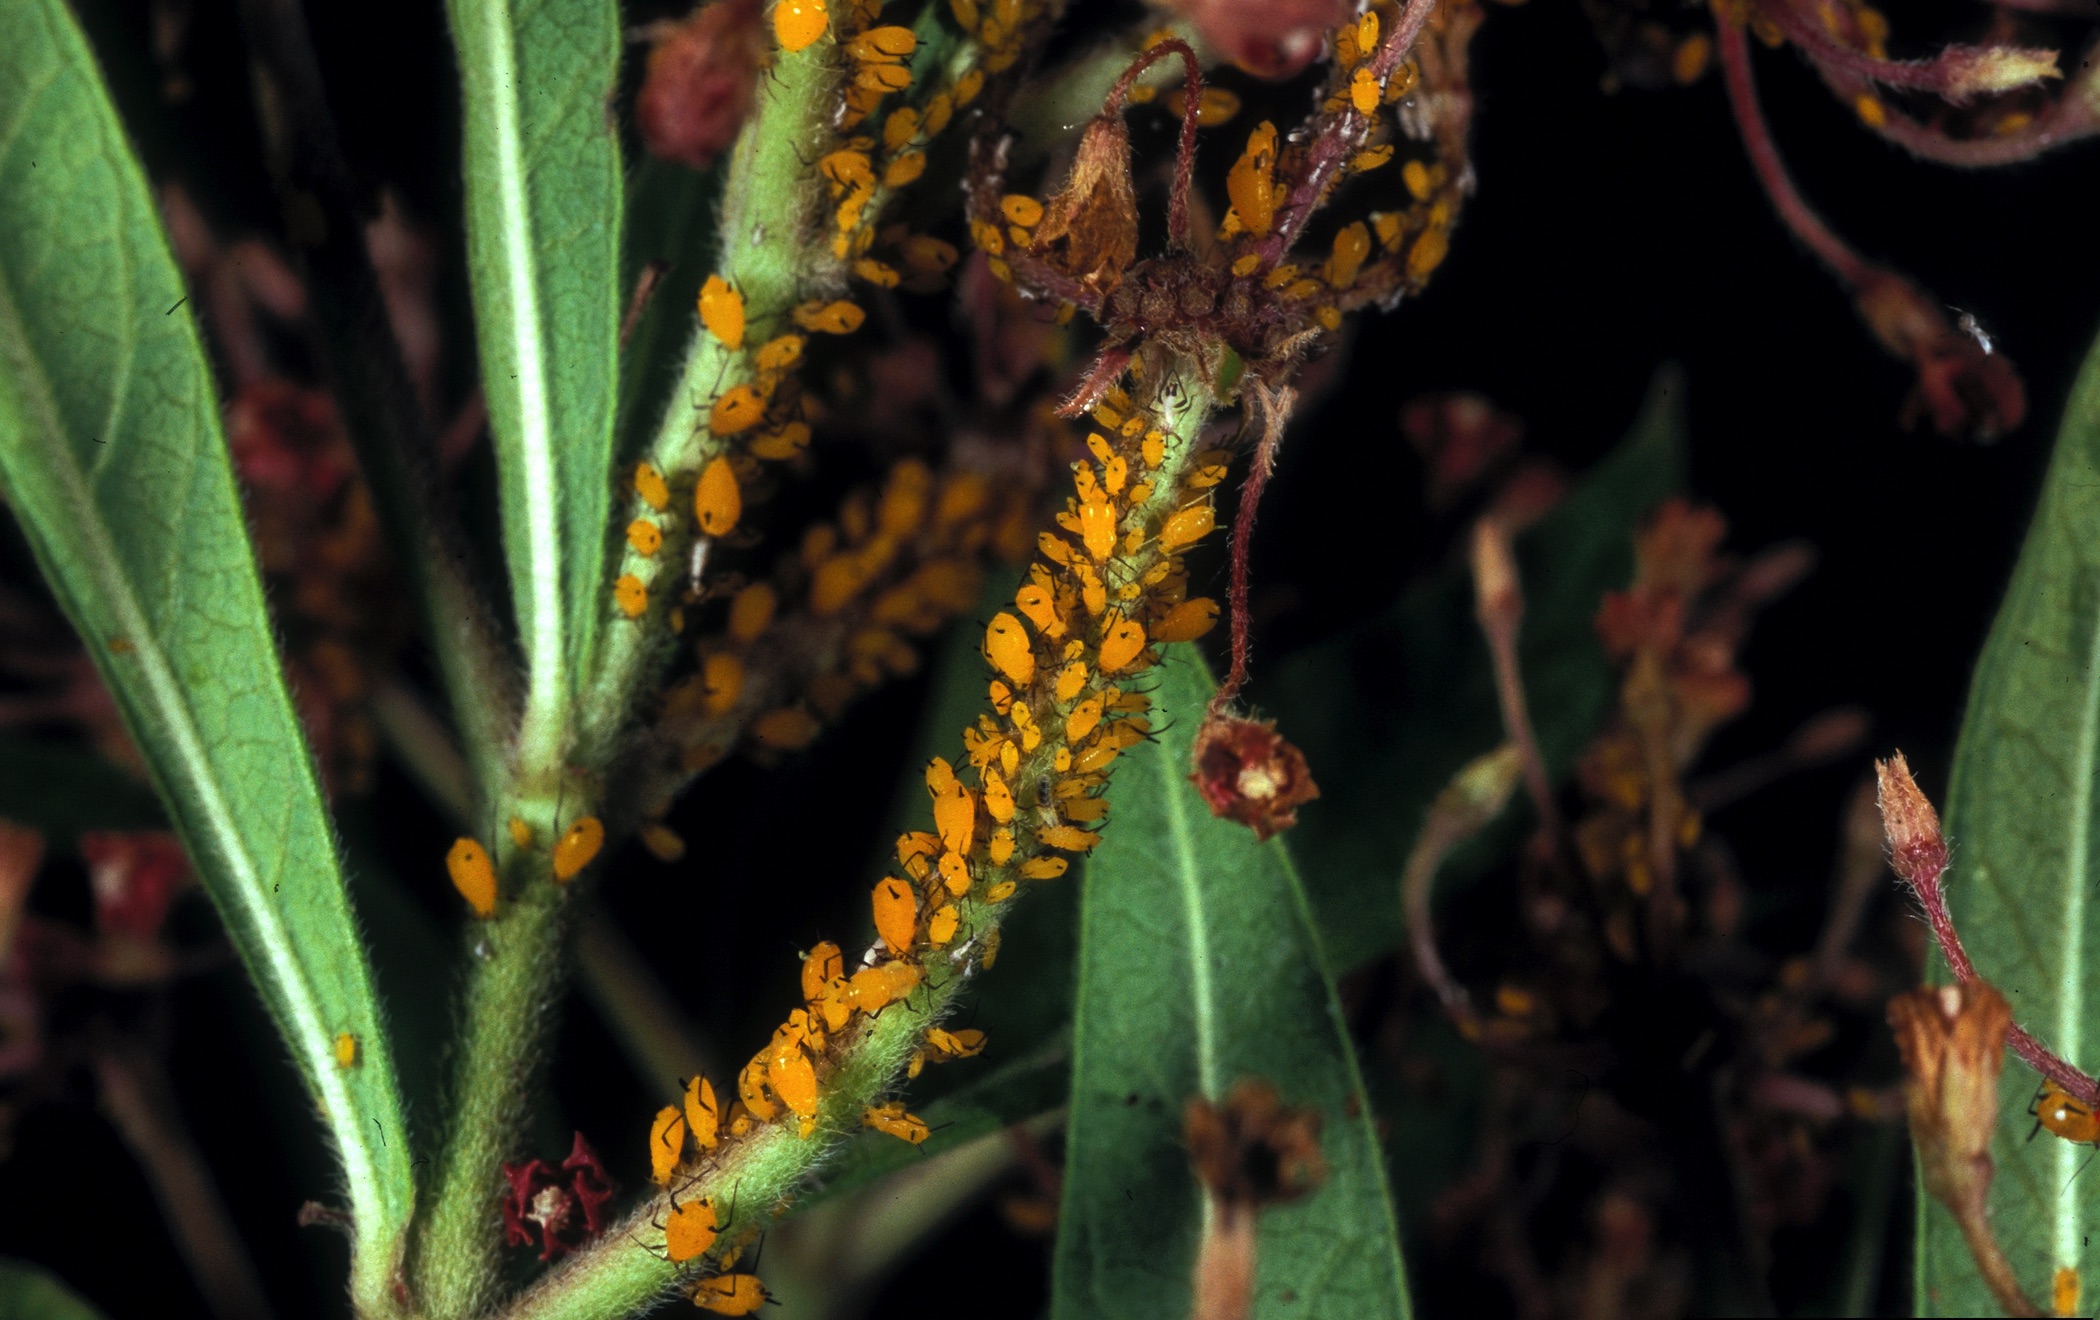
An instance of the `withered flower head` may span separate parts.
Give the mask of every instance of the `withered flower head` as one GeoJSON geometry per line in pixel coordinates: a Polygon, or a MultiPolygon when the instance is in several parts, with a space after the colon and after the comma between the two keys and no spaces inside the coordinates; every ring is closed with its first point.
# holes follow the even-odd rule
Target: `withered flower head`
{"type": "Polygon", "coordinates": [[[1327,31],[1346,18],[1352,8],[1335,0],[1190,0],[1169,0],[1168,7],[1183,15],[1211,45],[1242,70],[1263,78],[1280,79],[1295,76],[1319,56],[1327,31]]]}
{"type": "Polygon", "coordinates": [[[1320,1146],[1321,1115],[1316,1109],[1285,1106],[1273,1085],[1263,1079],[1251,1078],[1237,1082],[1220,1105],[1199,1096],[1189,1100],[1185,1113],[1185,1139],[1196,1175],[1210,1194],[1222,1204],[1236,1208],[1256,1208],[1293,1201],[1313,1191],[1328,1172],[1320,1146]]]}
{"type": "Polygon", "coordinates": [[[1120,97],[1087,125],[1064,185],[1047,203],[1033,243],[1048,264],[1101,295],[1114,288],[1135,258],[1138,238],[1138,217],[1131,175],[1129,138],[1120,97]],[[1061,240],[1064,249],[1056,254],[1046,251],[1061,240]]]}
{"type": "Polygon", "coordinates": [[[1994,1170],[1988,1150],[1998,1116],[1997,1080],[2011,1023],[2009,1007],[2000,992],[1983,981],[1971,981],[1952,986],[1919,988],[1891,999],[1887,1014],[1904,1062],[1907,1111],[1926,1189],[1959,1214],[1980,1210],[1994,1170]]]}
{"type": "Polygon", "coordinates": [[[1263,841],[1297,823],[1296,807],[1321,796],[1302,753],[1274,730],[1274,721],[1256,721],[1218,712],[1209,715],[1195,738],[1192,779],[1214,815],[1246,825],[1263,841]]]}
{"type": "Polygon", "coordinates": [[[1912,886],[1924,889],[1934,886],[1947,866],[1947,848],[1936,811],[1916,783],[1902,753],[1898,752],[1885,762],[1876,762],[1878,801],[1892,869],[1912,886]]]}

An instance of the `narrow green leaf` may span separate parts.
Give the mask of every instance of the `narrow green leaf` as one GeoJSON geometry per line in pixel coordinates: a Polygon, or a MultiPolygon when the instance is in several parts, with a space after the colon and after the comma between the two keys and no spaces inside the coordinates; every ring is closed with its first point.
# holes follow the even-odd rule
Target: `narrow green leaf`
{"type": "Polygon", "coordinates": [[[1110,788],[1112,825],[1085,875],[1064,1201],[1053,1271],[1052,1317],[1181,1317],[1190,1311],[1190,1274],[1204,1213],[1182,1140],[1184,1105],[1197,1095],[1220,1099],[1242,1078],[1267,1078],[1288,1103],[1319,1110],[1328,1176],[1315,1193],[1298,1203],[1261,1212],[1255,1316],[1369,1320],[1410,1314],[1392,1204],[1358,1070],[1298,874],[1280,840],[1260,845],[1246,828],[1211,816],[1187,778],[1192,742],[1213,685],[1198,653],[1185,645],[1170,648],[1153,701],[1166,727],[1160,740],[1128,751],[1110,788]]]}
{"type": "Polygon", "coordinates": [[[57,597],[73,621],[153,770],[166,807],[336,1141],[357,1226],[356,1295],[376,1305],[383,1297],[412,1201],[408,1148],[390,1053],[311,760],[284,684],[201,346],[149,195],[83,37],[61,0],[16,0],[0,8],[0,483],[57,597]],[[347,1070],[334,1062],[333,1039],[342,1031],[358,1037],[360,1061],[347,1070]]]}
{"type": "MultiPolygon", "coordinates": [[[[2100,832],[2094,829],[2100,765],[2100,346],[2095,346],[2072,393],[2037,512],[1975,676],[1948,795],[1947,833],[1955,848],[1948,889],[1955,919],[1980,974],[2003,989],[2018,1021],[2077,1066],[2100,1067],[2100,1033],[2087,1031],[2100,1011],[2100,832]]],[[[2100,1284],[2100,1210],[2091,1182],[2072,1183],[2089,1150],[2045,1136],[2029,1143],[2032,1119],[2025,1113],[2038,1082],[2030,1070],[2010,1060],[2001,1082],[2002,1119],[1993,1146],[1992,1224],[2030,1295],[2048,1306],[2055,1268],[2078,1268],[2089,1297],[2100,1284]]],[[[1921,1315],[1995,1314],[1951,1216],[1921,1196],[1916,1303],[1921,1315]]]]}
{"type": "Polygon", "coordinates": [[[57,1277],[36,1264],[14,1258],[0,1257],[0,1318],[7,1320],[102,1320],[102,1313],[57,1277]]]}
{"type": "Polygon", "coordinates": [[[607,102],[615,90],[620,49],[618,8],[609,0],[538,4],[524,0],[449,0],[463,88],[468,249],[484,384],[497,451],[506,554],[529,673],[525,739],[527,760],[548,763],[568,735],[569,706],[612,609],[605,580],[618,376],[622,178],[607,102]]]}
{"type": "MultiPolygon", "coordinates": [[[[1334,968],[1346,970],[1396,945],[1401,935],[1395,885],[1430,802],[1461,765],[1494,747],[1503,737],[1488,655],[1474,616],[1471,579],[1462,564],[1378,617],[1334,641],[1294,656],[1257,681],[1256,702],[1305,753],[1324,796],[1305,807],[1291,836],[1334,968]]],[[[1683,478],[1684,390],[1680,371],[1659,370],[1632,433],[1548,517],[1516,542],[1527,605],[1519,644],[1528,700],[1543,755],[1554,774],[1564,774],[1612,709],[1617,683],[1591,624],[1604,592],[1623,587],[1632,575],[1632,533],[1653,508],[1680,487],[1683,478]]],[[[1506,846],[1512,836],[1505,828],[1462,850],[1446,870],[1446,885],[1506,846]]]]}

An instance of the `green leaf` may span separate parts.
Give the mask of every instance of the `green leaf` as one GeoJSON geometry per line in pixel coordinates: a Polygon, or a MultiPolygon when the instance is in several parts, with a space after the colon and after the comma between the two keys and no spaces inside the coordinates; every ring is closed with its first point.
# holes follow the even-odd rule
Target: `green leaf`
{"type": "Polygon", "coordinates": [[[152,789],[104,757],[78,744],[26,738],[0,738],[0,818],[38,828],[58,846],[69,846],[82,831],[165,829],[168,822],[152,789]]]}
{"type": "MultiPolygon", "coordinates": [[[[2003,989],[2018,1021],[2076,1066],[2100,1067],[2100,1031],[2087,1038],[2100,1006],[2100,832],[2094,828],[2100,757],[2100,346],[2095,346],[2072,393],[2037,512],[1977,670],[1956,754],[1945,829],[1955,848],[1948,886],[1953,915],[1980,975],[2003,989]]],[[[2037,1078],[2010,1057],[1999,1088],[2003,1114],[1993,1146],[1992,1223],[2025,1288],[2047,1306],[2055,1268],[2076,1267],[2090,1292],[2100,1281],[2100,1210],[2089,1183],[2071,1182],[2091,1151],[2045,1136],[2031,1143],[2028,1107],[2037,1078]]],[[[1952,1219],[1938,1204],[1920,1196],[1916,1305],[1922,1315],[1996,1313],[1952,1219]]]]}
{"type": "Polygon", "coordinates": [[[40,1266],[17,1258],[0,1257],[0,1318],[7,1320],[103,1320],[102,1313],[57,1277],[40,1266]]]}
{"type": "MultiPolygon", "coordinates": [[[[1471,578],[1461,563],[1387,612],[1336,640],[1293,656],[1257,682],[1257,704],[1306,755],[1324,796],[1305,807],[1291,837],[1334,968],[1346,970],[1397,945],[1401,936],[1397,888],[1400,872],[1433,797],[1463,764],[1497,746],[1503,736],[1487,651],[1474,616],[1471,578]]],[[[1543,755],[1555,776],[1565,773],[1612,709],[1617,681],[1591,625],[1602,596],[1631,580],[1633,530],[1684,480],[1682,374],[1668,366],[1658,372],[1631,435],[1516,546],[1527,606],[1519,642],[1529,704],[1543,755]]],[[[1460,851],[1444,871],[1443,885],[1456,884],[1510,844],[1514,820],[1460,851]]]]}
{"type": "Polygon", "coordinates": [[[569,732],[570,705],[612,611],[604,570],[610,529],[614,427],[617,405],[622,177],[607,104],[615,89],[620,51],[619,17],[612,0],[528,4],[523,0],[449,0],[463,87],[468,250],[483,377],[497,453],[506,554],[529,673],[524,754],[529,763],[552,764],[569,732]]]}
{"type": "Polygon", "coordinates": [[[413,1202],[408,1150],[391,1057],[311,759],[283,681],[203,352],[147,189],[82,35],[61,0],[16,0],[0,8],[0,483],[56,596],[74,623],[150,765],[170,815],[336,1141],[357,1226],[356,1295],[379,1303],[413,1202]],[[352,1069],[334,1063],[336,1033],[356,1035],[362,1056],[352,1069]]]}
{"type": "Polygon", "coordinates": [[[1329,1173],[1311,1197],[1261,1212],[1255,1315],[1367,1320],[1409,1315],[1395,1217],[1362,1083],[1298,873],[1280,840],[1261,845],[1246,828],[1211,816],[1187,777],[1193,740],[1213,685],[1198,653],[1186,645],[1169,648],[1154,701],[1167,727],[1158,741],[1130,749],[1111,784],[1111,828],[1086,868],[1064,1198],[1053,1270],[1052,1317],[1180,1317],[1190,1310],[1190,1274],[1204,1212],[1182,1139],[1184,1106],[1195,1095],[1220,1099],[1242,1078],[1267,1078],[1289,1104],[1318,1109],[1329,1173]]]}

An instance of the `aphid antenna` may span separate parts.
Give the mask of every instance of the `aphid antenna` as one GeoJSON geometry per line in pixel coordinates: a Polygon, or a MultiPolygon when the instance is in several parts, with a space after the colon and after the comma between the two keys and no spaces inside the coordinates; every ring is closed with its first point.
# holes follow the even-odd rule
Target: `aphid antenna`
{"type": "Polygon", "coordinates": [[[2065,1183],[2059,1195],[2067,1194],[2072,1184],[2092,1163],[2095,1157],[2100,1155],[2100,1148],[2096,1148],[2079,1166],[2065,1183]]]}

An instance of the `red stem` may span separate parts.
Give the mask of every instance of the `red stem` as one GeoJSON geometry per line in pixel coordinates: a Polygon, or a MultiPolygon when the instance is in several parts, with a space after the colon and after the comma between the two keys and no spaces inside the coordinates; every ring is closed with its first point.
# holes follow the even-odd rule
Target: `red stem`
{"type": "Polygon", "coordinates": [[[1756,175],[1783,223],[1849,287],[1856,290],[1870,277],[1873,268],[1821,219],[1796,189],[1771,138],[1758,101],[1744,28],[1725,21],[1717,23],[1717,44],[1731,108],[1756,175]]]}
{"type": "MultiPolygon", "coordinates": [[[[2008,1044],[2024,1062],[2089,1108],[2100,1108],[2100,1082],[2062,1059],[2016,1022],[2010,1029],[2008,1044]]],[[[1942,883],[1946,867],[1939,868],[1928,881],[1911,881],[1910,887],[1924,909],[1931,930],[1955,978],[1964,984],[1981,981],[1964,947],[1947,906],[1942,883]]]]}
{"type": "Polygon", "coordinates": [[[1820,67],[1834,68],[1861,79],[1886,86],[1923,90],[1953,101],[1967,99],[1953,92],[1955,69],[1972,64],[1987,53],[1986,48],[1953,45],[1944,48],[1931,59],[1900,61],[1877,58],[1832,39],[1829,33],[1786,0],[1773,0],[1759,6],[1759,13],[1776,23],[1785,37],[1820,67]]]}
{"type": "Polygon", "coordinates": [[[1232,617],[1232,657],[1229,672],[1216,691],[1209,708],[1213,714],[1224,709],[1237,695],[1247,678],[1251,657],[1248,599],[1251,570],[1251,538],[1261,498],[1271,473],[1296,393],[1287,386],[1272,391],[1259,380],[1249,378],[1246,386],[1262,407],[1264,429],[1236,510],[1230,553],[1231,565],[1229,600],[1232,617]]]}
{"type": "MultiPolygon", "coordinates": [[[[1360,147],[1374,121],[1372,116],[1361,115],[1344,97],[1344,105],[1329,122],[1312,124],[1312,139],[1300,177],[1277,212],[1275,227],[1255,249],[1262,270],[1279,264],[1318,209],[1344,165],[1360,147]]],[[[1435,8],[1436,0],[1408,0],[1391,32],[1385,36],[1369,66],[1382,87],[1412,48],[1422,28],[1435,8]]]]}
{"type": "Polygon", "coordinates": [[[1191,47],[1181,39],[1169,37],[1152,46],[1137,57],[1114,84],[1104,106],[1103,115],[1121,115],[1126,105],[1130,88],[1150,65],[1169,55],[1180,55],[1185,65],[1184,109],[1177,149],[1176,176],[1171,190],[1168,223],[1170,245],[1182,251],[1188,246],[1189,228],[1187,214],[1202,93],[1201,65],[1191,47]]]}

